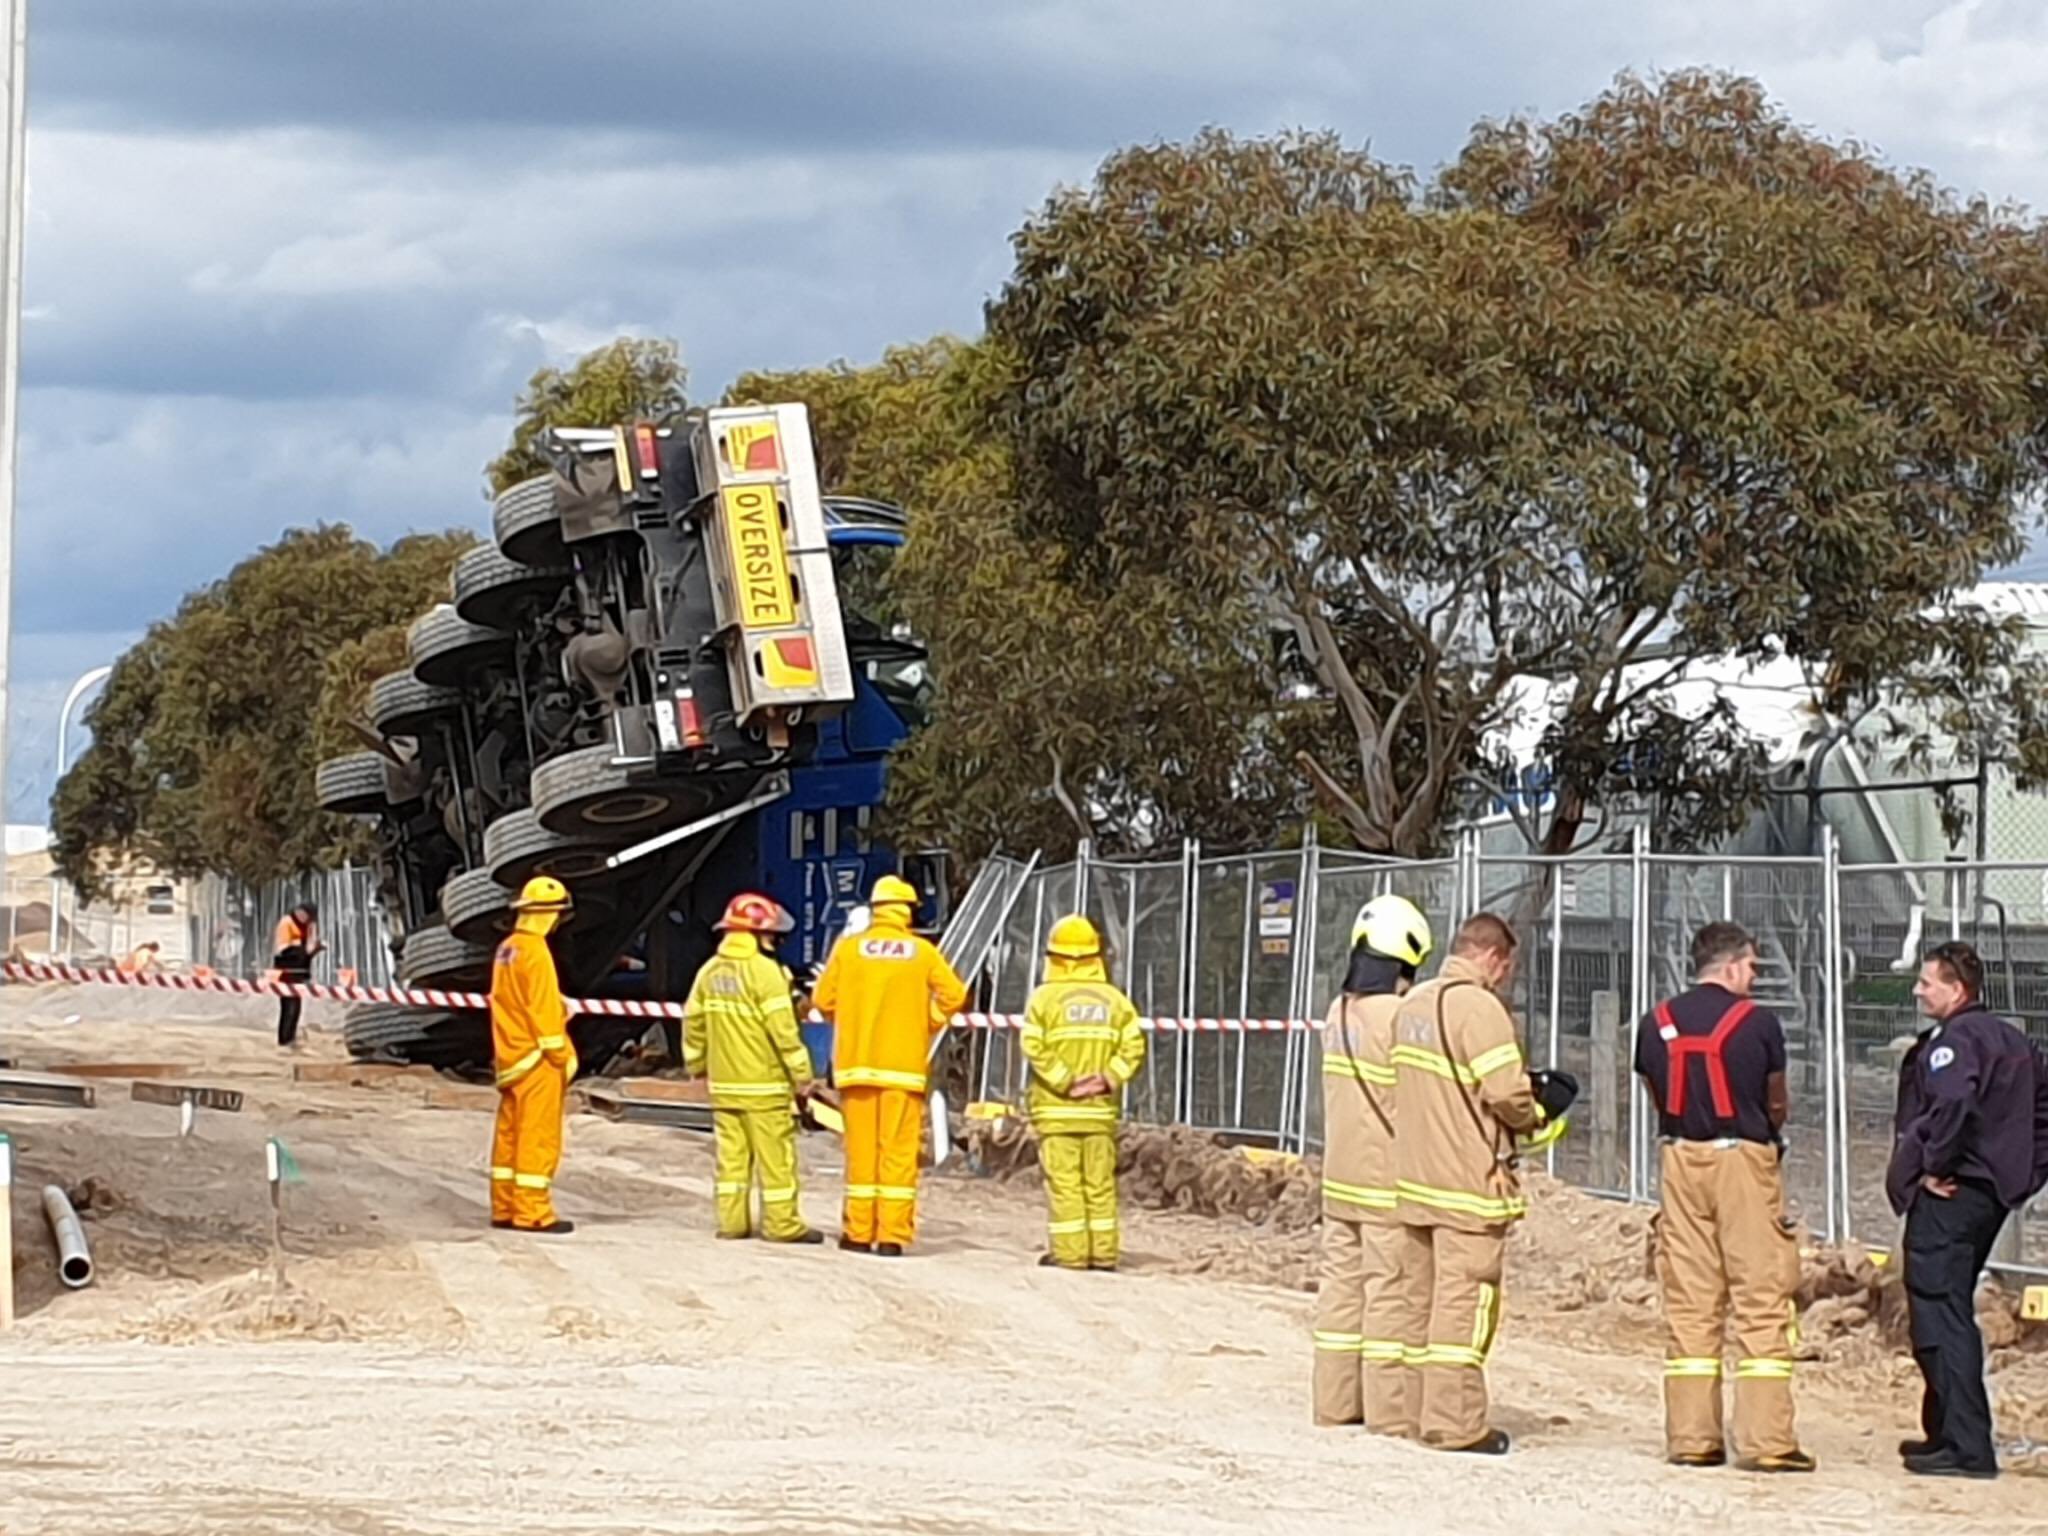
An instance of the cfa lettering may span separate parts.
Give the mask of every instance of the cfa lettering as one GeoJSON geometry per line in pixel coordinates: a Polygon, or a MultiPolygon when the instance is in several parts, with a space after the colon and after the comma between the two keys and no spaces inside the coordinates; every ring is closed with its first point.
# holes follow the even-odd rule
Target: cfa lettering
{"type": "Polygon", "coordinates": [[[869,939],[862,941],[860,953],[866,958],[888,960],[904,960],[914,958],[916,949],[909,941],[894,939],[869,939]]]}
{"type": "Polygon", "coordinates": [[[1068,1023],[1107,1023],[1109,1019],[1109,1010],[1107,1005],[1099,1003],[1076,1003],[1067,1005],[1064,1016],[1068,1023]]]}

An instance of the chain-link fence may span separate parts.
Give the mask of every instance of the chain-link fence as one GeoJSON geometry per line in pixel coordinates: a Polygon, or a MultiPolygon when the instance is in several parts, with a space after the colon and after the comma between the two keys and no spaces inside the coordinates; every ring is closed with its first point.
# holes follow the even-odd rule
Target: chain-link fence
{"type": "MultiPolygon", "coordinates": [[[[1209,858],[1191,844],[1177,861],[1114,865],[1089,860],[1031,871],[1019,885],[980,980],[988,1007],[1020,1012],[1040,974],[1044,937],[1059,916],[1084,909],[1104,932],[1112,976],[1146,1014],[1203,1019],[1321,1019],[1342,983],[1356,910],[1379,893],[1403,894],[1429,913],[1442,941],[1469,914],[1488,909],[1508,919],[1522,938],[1521,962],[1507,992],[1532,1063],[1559,1065],[1582,1083],[1569,1137],[1546,1155],[1555,1174],[1592,1191],[1644,1200],[1657,1195],[1657,1118],[1631,1068],[1638,1023],[1658,1001],[1690,985],[1692,937],[1712,920],[1738,922],[1758,940],[1756,999],[1784,1022],[1792,1103],[1784,1151],[1788,1197],[1800,1219],[1825,1236],[1888,1244],[1897,1228],[1882,1191],[1900,1053],[1920,1026],[1911,991],[1922,951],[1951,935],[1974,942],[1987,963],[1987,1003],[2041,1042],[2048,1036],[2048,864],[1838,865],[1831,839],[1817,858],[1653,855],[1641,834],[1629,852],[1562,859],[1483,856],[1471,835],[1448,860],[1396,862],[1316,847],[1209,858]]],[[[1146,1069],[1129,1091],[1128,1112],[1145,1121],[1191,1125],[1282,1148],[1315,1148],[1322,1139],[1320,1078],[1312,1032],[1156,1031],[1146,1069]]],[[[1020,1096],[1027,1076],[1012,1035],[997,1030],[975,1044],[982,1097],[1020,1096]]],[[[2048,1198],[2010,1223],[1999,1257],[2007,1265],[2048,1268],[2048,1198]]]]}

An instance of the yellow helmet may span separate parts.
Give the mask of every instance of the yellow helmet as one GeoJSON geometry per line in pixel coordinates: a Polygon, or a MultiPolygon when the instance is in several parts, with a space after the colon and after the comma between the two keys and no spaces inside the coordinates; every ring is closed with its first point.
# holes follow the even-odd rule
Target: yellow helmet
{"type": "Polygon", "coordinates": [[[1368,902],[1358,912],[1351,931],[1351,941],[1354,948],[1361,944],[1376,954],[1419,969],[1433,951],[1433,939],[1427,919],[1413,903],[1397,895],[1383,895],[1368,902]]]}
{"type": "Polygon", "coordinates": [[[919,897],[915,888],[906,881],[896,875],[886,875],[877,881],[871,894],[871,906],[898,905],[915,908],[919,903],[919,897]]]}
{"type": "Polygon", "coordinates": [[[1046,951],[1048,955],[1075,960],[1095,958],[1100,955],[1102,947],[1098,930],[1088,918],[1082,915],[1076,914],[1062,917],[1054,924],[1048,937],[1046,951]]]}
{"type": "Polygon", "coordinates": [[[573,904],[567,887],[559,880],[548,876],[537,876],[527,881],[512,904],[515,911],[565,911],[573,904]]]}

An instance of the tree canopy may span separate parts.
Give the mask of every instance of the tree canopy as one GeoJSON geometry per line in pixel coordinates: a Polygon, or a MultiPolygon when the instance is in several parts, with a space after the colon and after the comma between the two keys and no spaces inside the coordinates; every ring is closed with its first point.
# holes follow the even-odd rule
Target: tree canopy
{"type": "Polygon", "coordinates": [[[549,366],[536,371],[516,405],[514,425],[507,449],[485,467],[489,495],[496,494],[549,468],[538,442],[546,428],[560,426],[607,426],[635,420],[668,422],[686,409],[686,373],[676,341],[665,339],[621,337],[582,356],[566,370],[549,366]]]}
{"type": "Polygon", "coordinates": [[[222,872],[256,883],[338,860],[347,827],[317,810],[313,774],[319,758],[353,743],[316,740],[316,718],[339,716],[322,698],[335,658],[367,634],[401,625],[445,594],[449,569],[472,538],[456,533],[411,536],[382,551],[341,525],[294,530],[238,564],[226,577],[190,595],[117,662],[104,690],[88,712],[92,744],[59,783],[52,809],[59,870],[91,896],[110,867],[140,855],[175,873],[222,872]]]}
{"type": "MultiPolygon", "coordinates": [[[[2023,508],[2043,484],[2047,265],[2037,228],[1799,130],[1748,81],[1688,73],[1652,83],[1626,78],[1578,114],[1484,125],[1431,186],[1323,134],[1243,141],[1222,133],[1113,155],[1090,188],[1059,193],[1016,235],[1016,272],[989,309],[989,343],[1008,359],[994,429],[1017,465],[1009,521],[1041,572],[1082,608],[1136,603],[1156,641],[1153,676],[1181,692],[1217,654],[1256,658],[1276,629],[1299,648],[1342,739],[1341,756],[1304,748],[1296,761],[1363,848],[1410,854],[1428,850],[1461,798],[1500,780],[1499,730],[1542,697],[1542,758],[1558,791],[1545,845],[1572,847],[1593,807],[1624,798],[1652,803],[1667,836],[1696,841],[1736,825],[1761,793],[1762,755],[1723,702],[1679,712],[1668,687],[1704,658],[1790,656],[1810,665],[1828,712],[1839,717],[1904,686],[2039,717],[2008,630],[1949,599],[2024,547],[2023,508]]],[[[1209,758],[1259,767],[1272,753],[1272,696],[1241,688],[1213,718],[1225,736],[1209,758]]],[[[1062,646],[1058,620],[1009,644],[1062,646]]]]}
{"type": "MultiPolygon", "coordinates": [[[[1649,81],[1626,76],[1576,113],[1480,123],[1456,157],[1427,180],[1323,133],[1246,140],[1221,131],[1113,153],[1088,186],[1056,192],[1014,235],[1014,271],[988,306],[986,335],[893,347],[878,364],[743,374],[726,398],[809,403],[826,490],[888,498],[911,508],[913,539],[883,575],[854,574],[854,605],[931,643],[939,685],[934,722],[898,754],[889,813],[898,840],[944,842],[968,858],[996,845],[1141,853],[1192,835],[1223,848],[1271,841],[1314,814],[1362,849],[1416,855],[1534,766],[1553,793],[1528,835],[1552,853],[1582,845],[1617,807],[1649,811],[1666,843],[1703,843],[1743,823],[1765,790],[1767,755],[1712,684],[1729,665],[1798,663],[1812,680],[1817,740],[1844,737],[1893,707],[1907,750],[2009,762],[2026,784],[2048,776],[2048,682],[2009,624],[1957,597],[2019,552],[2048,477],[2048,239],[2038,223],[1799,128],[1752,81],[1691,71],[1649,81]]],[[[58,791],[59,860],[80,880],[122,850],[259,879],[333,856],[333,828],[309,812],[313,759],[342,749],[365,682],[402,658],[402,628],[438,591],[462,536],[407,540],[382,556],[341,528],[291,533],[188,602],[123,659],[91,717],[96,741],[58,791]]],[[[519,401],[509,449],[485,469],[494,490],[539,471],[545,426],[676,417],[686,381],[675,343],[623,337],[565,369],[541,369],[519,401]]]]}

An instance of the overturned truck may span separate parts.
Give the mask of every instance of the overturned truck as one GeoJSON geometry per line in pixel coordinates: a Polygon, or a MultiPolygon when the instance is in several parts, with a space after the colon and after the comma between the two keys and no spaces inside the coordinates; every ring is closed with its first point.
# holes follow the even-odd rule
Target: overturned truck
{"type": "MultiPolygon", "coordinates": [[[[447,602],[420,616],[408,632],[410,666],[372,685],[362,751],[320,764],[316,789],[323,809],[375,821],[381,891],[401,982],[418,988],[483,991],[519,884],[542,873],[568,884],[576,909],[554,944],[565,991],[582,996],[679,998],[715,941],[710,925],[733,893],[758,888],[781,902],[798,921],[781,953],[799,976],[815,965],[875,876],[899,870],[922,890],[928,921],[942,922],[946,875],[938,853],[899,856],[874,835],[888,753],[923,720],[931,697],[926,651],[903,631],[841,609],[846,576],[886,558],[905,540],[904,513],[882,502],[822,495],[804,406],[711,408],[674,425],[552,431],[545,443],[553,468],[496,498],[491,541],[460,557],[447,602]]],[[[488,1061],[488,1022],[480,1012],[363,1005],[347,1014],[344,1037],[354,1055],[461,1067],[488,1061]]],[[[594,1066],[646,1031],[646,1023],[592,1014],[575,1022],[579,1052],[594,1066]]]]}

